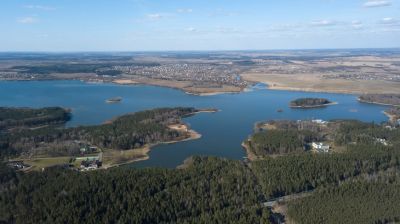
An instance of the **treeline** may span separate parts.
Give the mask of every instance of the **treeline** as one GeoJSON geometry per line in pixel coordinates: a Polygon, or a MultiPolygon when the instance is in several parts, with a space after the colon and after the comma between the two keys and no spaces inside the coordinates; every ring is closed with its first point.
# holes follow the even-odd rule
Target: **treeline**
{"type": "Polygon", "coordinates": [[[99,75],[103,75],[116,76],[121,74],[121,71],[116,70],[112,67],[117,66],[150,66],[148,67],[154,66],[158,66],[160,63],[136,62],[112,62],[109,60],[101,60],[104,62],[98,63],[99,62],[91,63],[82,63],[78,64],[66,62],[60,63],[51,64],[51,63],[44,65],[25,65],[15,66],[11,68],[21,73],[26,73],[46,75],[50,74],[59,73],[67,74],[68,73],[95,73],[99,75]]]}
{"type": "Polygon", "coordinates": [[[30,108],[16,108],[0,107],[0,131],[4,131],[11,128],[18,127],[22,128],[26,127],[30,127],[53,124],[62,124],[69,120],[71,116],[70,112],[64,108],[58,107],[49,107],[36,109],[30,108]]]}
{"type": "Polygon", "coordinates": [[[359,100],[364,102],[373,103],[386,104],[391,105],[395,105],[400,106],[400,94],[366,94],[359,96],[359,100]]]}
{"type": "Polygon", "coordinates": [[[288,213],[291,218],[297,223],[324,223],[328,224],[345,223],[396,223],[400,222],[400,182],[398,181],[392,183],[382,182],[376,182],[359,181],[355,182],[349,182],[344,184],[339,187],[329,187],[315,193],[310,196],[295,201],[289,204],[288,213]]]}
{"type": "Polygon", "coordinates": [[[331,103],[328,99],[322,98],[301,98],[294,100],[290,102],[290,106],[293,107],[308,107],[319,106],[323,106],[323,105],[331,103]]]}
{"type": "Polygon", "coordinates": [[[23,70],[23,72],[37,74],[41,74],[62,73],[96,73],[97,70],[106,69],[112,66],[113,64],[104,63],[86,64],[74,64],[66,63],[64,64],[54,64],[44,65],[22,66],[14,66],[13,69],[23,70]]]}
{"type": "Polygon", "coordinates": [[[122,168],[84,173],[60,169],[49,169],[44,172],[34,172],[27,174],[20,173],[14,178],[2,179],[2,186],[9,186],[0,191],[0,222],[11,223],[268,223],[269,211],[261,206],[262,195],[261,190],[250,170],[240,162],[214,158],[205,158],[195,157],[182,169],[173,170],[163,169],[126,169],[122,168]],[[12,186],[8,183],[13,182],[12,186]]]}
{"type": "Polygon", "coordinates": [[[63,129],[63,128],[48,127],[31,130],[24,130],[0,135],[0,149],[4,152],[8,152],[12,154],[43,155],[59,156],[64,155],[76,155],[79,151],[79,147],[77,142],[83,142],[103,148],[122,149],[120,150],[137,148],[150,143],[155,143],[174,140],[178,140],[188,137],[185,133],[168,128],[168,124],[181,122],[181,117],[189,115],[196,111],[194,108],[163,108],[144,111],[119,117],[110,123],[106,124],[63,129]]]}
{"type": "Polygon", "coordinates": [[[295,152],[303,152],[306,148],[306,144],[311,142],[321,140],[318,134],[308,130],[292,130],[272,130],[262,131],[254,134],[247,143],[251,151],[255,153],[258,156],[264,156],[274,154],[283,154],[295,152]]]}

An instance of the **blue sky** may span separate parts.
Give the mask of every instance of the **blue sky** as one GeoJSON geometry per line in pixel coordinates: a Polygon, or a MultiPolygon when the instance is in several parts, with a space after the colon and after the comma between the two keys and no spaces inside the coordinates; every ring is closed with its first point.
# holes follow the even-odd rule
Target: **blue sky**
{"type": "Polygon", "coordinates": [[[400,47],[400,0],[282,0],[278,1],[260,0],[0,0],[0,51],[153,51],[176,50],[244,50],[291,49],[345,48],[375,48],[400,47]]]}

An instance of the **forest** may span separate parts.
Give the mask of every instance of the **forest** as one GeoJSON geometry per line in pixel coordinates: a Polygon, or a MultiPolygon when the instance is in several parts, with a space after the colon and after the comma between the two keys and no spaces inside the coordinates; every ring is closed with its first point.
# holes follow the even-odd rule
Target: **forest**
{"type": "Polygon", "coordinates": [[[399,204],[400,200],[400,183],[398,177],[396,180],[388,182],[376,181],[363,181],[347,182],[338,187],[329,187],[319,191],[309,196],[289,204],[288,215],[299,223],[325,223],[329,224],[344,223],[398,223],[400,220],[400,208],[399,204]]]}
{"type": "MultiPolygon", "coordinates": [[[[303,142],[319,136],[312,131],[298,128],[309,126],[285,122],[277,126],[296,128],[261,131],[254,135],[260,144],[260,154],[279,153],[288,148],[293,150],[278,157],[264,156],[260,159],[248,162],[231,160],[220,158],[195,156],[187,159],[183,165],[175,169],[152,168],[138,169],[122,167],[86,172],[81,172],[58,166],[48,168],[43,171],[20,172],[0,163],[0,222],[9,223],[267,223],[272,222],[274,215],[273,211],[262,204],[267,201],[279,197],[304,192],[310,192],[309,196],[293,200],[288,202],[288,217],[296,223],[345,223],[379,223],[398,222],[400,218],[397,204],[400,203],[400,196],[398,171],[400,167],[400,129],[387,128],[383,125],[353,121],[334,121],[326,126],[332,128],[331,138],[346,149],[340,153],[317,154],[305,153],[291,153],[302,147],[303,142]],[[389,144],[377,143],[376,138],[385,139],[389,144]]],[[[133,147],[144,142],[177,136],[173,133],[163,131],[166,124],[177,122],[184,116],[188,116],[197,110],[191,108],[162,108],[120,116],[108,124],[98,126],[48,130],[48,128],[19,131],[14,139],[24,139],[28,142],[55,142],[68,139],[79,139],[94,142],[101,145],[123,149],[133,147]]],[[[10,132],[6,138],[13,142],[10,132]]]]}
{"type": "Polygon", "coordinates": [[[205,158],[195,157],[187,161],[186,168],[173,170],[163,169],[129,169],[121,168],[83,173],[59,168],[49,169],[44,172],[22,173],[15,174],[12,170],[1,178],[0,193],[0,222],[13,223],[268,223],[269,211],[258,202],[262,199],[261,190],[249,169],[240,162],[214,158],[205,158]]]}
{"type": "Polygon", "coordinates": [[[7,131],[8,129],[17,127],[20,128],[31,128],[37,126],[50,125],[59,124],[63,124],[70,119],[71,115],[69,110],[59,107],[49,107],[36,109],[30,108],[16,108],[0,107],[0,131],[7,131]]]}
{"type": "Polygon", "coordinates": [[[298,107],[300,108],[305,107],[303,108],[310,107],[317,107],[326,105],[332,103],[332,102],[327,99],[323,98],[298,98],[300,99],[296,99],[290,102],[290,107],[298,107]]]}
{"type": "Polygon", "coordinates": [[[83,142],[103,148],[123,150],[137,148],[147,144],[175,140],[179,140],[188,137],[185,133],[168,128],[168,124],[181,122],[181,117],[189,115],[196,111],[194,108],[159,108],[161,109],[148,110],[122,116],[115,119],[111,122],[106,124],[90,126],[85,126],[70,128],[60,128],[52,126],[46,126],[41,128],[27,129],[0,134],[0,148],[3,156],[21,155],[26,156],[38,155],[49,156],[72,156],[78,154],[80,148],[77,142],[83,142]]]}

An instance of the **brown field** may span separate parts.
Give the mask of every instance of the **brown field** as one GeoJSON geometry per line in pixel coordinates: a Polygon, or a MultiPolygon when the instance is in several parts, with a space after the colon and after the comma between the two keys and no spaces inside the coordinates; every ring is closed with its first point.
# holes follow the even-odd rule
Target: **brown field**
{"type": "Polygon", "coordinates": [[[323,92],[342,93],[353,94],[376,93],[400,93],[400,82],[392,82],[380,80],[355,80],[333,79],[323,79],[321,75],[313,74],[277,74],[255,73],[247,73],[241,75],[245,80],[253,82],[259,82],[268,84],[270,89],[283,90],[308,91],[313,92],[323,92]]]}
{"type": "MultiPolygon", "coordinates": [[[[203,95],[211,95],[225,93],[237,93],[242,91],[242,88],[234,86],[224,85],[220,88],[216,87],[196,87],[192,82],[188,81],[181,81],[167,80],[147,78],[146,77],[132,76],[132,79],[129,80],[130,84],[142,84],[158,86],[173,88],[178,89],[190,94],[203,95]]],[[[122,81],[114,80],[114,83],[123,84],[128,84],[127,81],[122,81]]]]}

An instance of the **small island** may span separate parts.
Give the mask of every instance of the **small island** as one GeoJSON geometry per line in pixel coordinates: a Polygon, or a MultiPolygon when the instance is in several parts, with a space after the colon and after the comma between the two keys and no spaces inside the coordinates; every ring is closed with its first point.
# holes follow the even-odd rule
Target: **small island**
{"type": "Polygon", "coordinates": [[[308,108],[323,107],[325,106],[334,104],[334,103],[324,98],[299,98],[290,102],[290,107],[293,108],[308,108]]]}
{"type": "Polygon", "coordinates": [[[122,97],[115,97],[113,98],[107,99],[106,102],[109,103],[117,103],[122,101],[122,97]]]}

